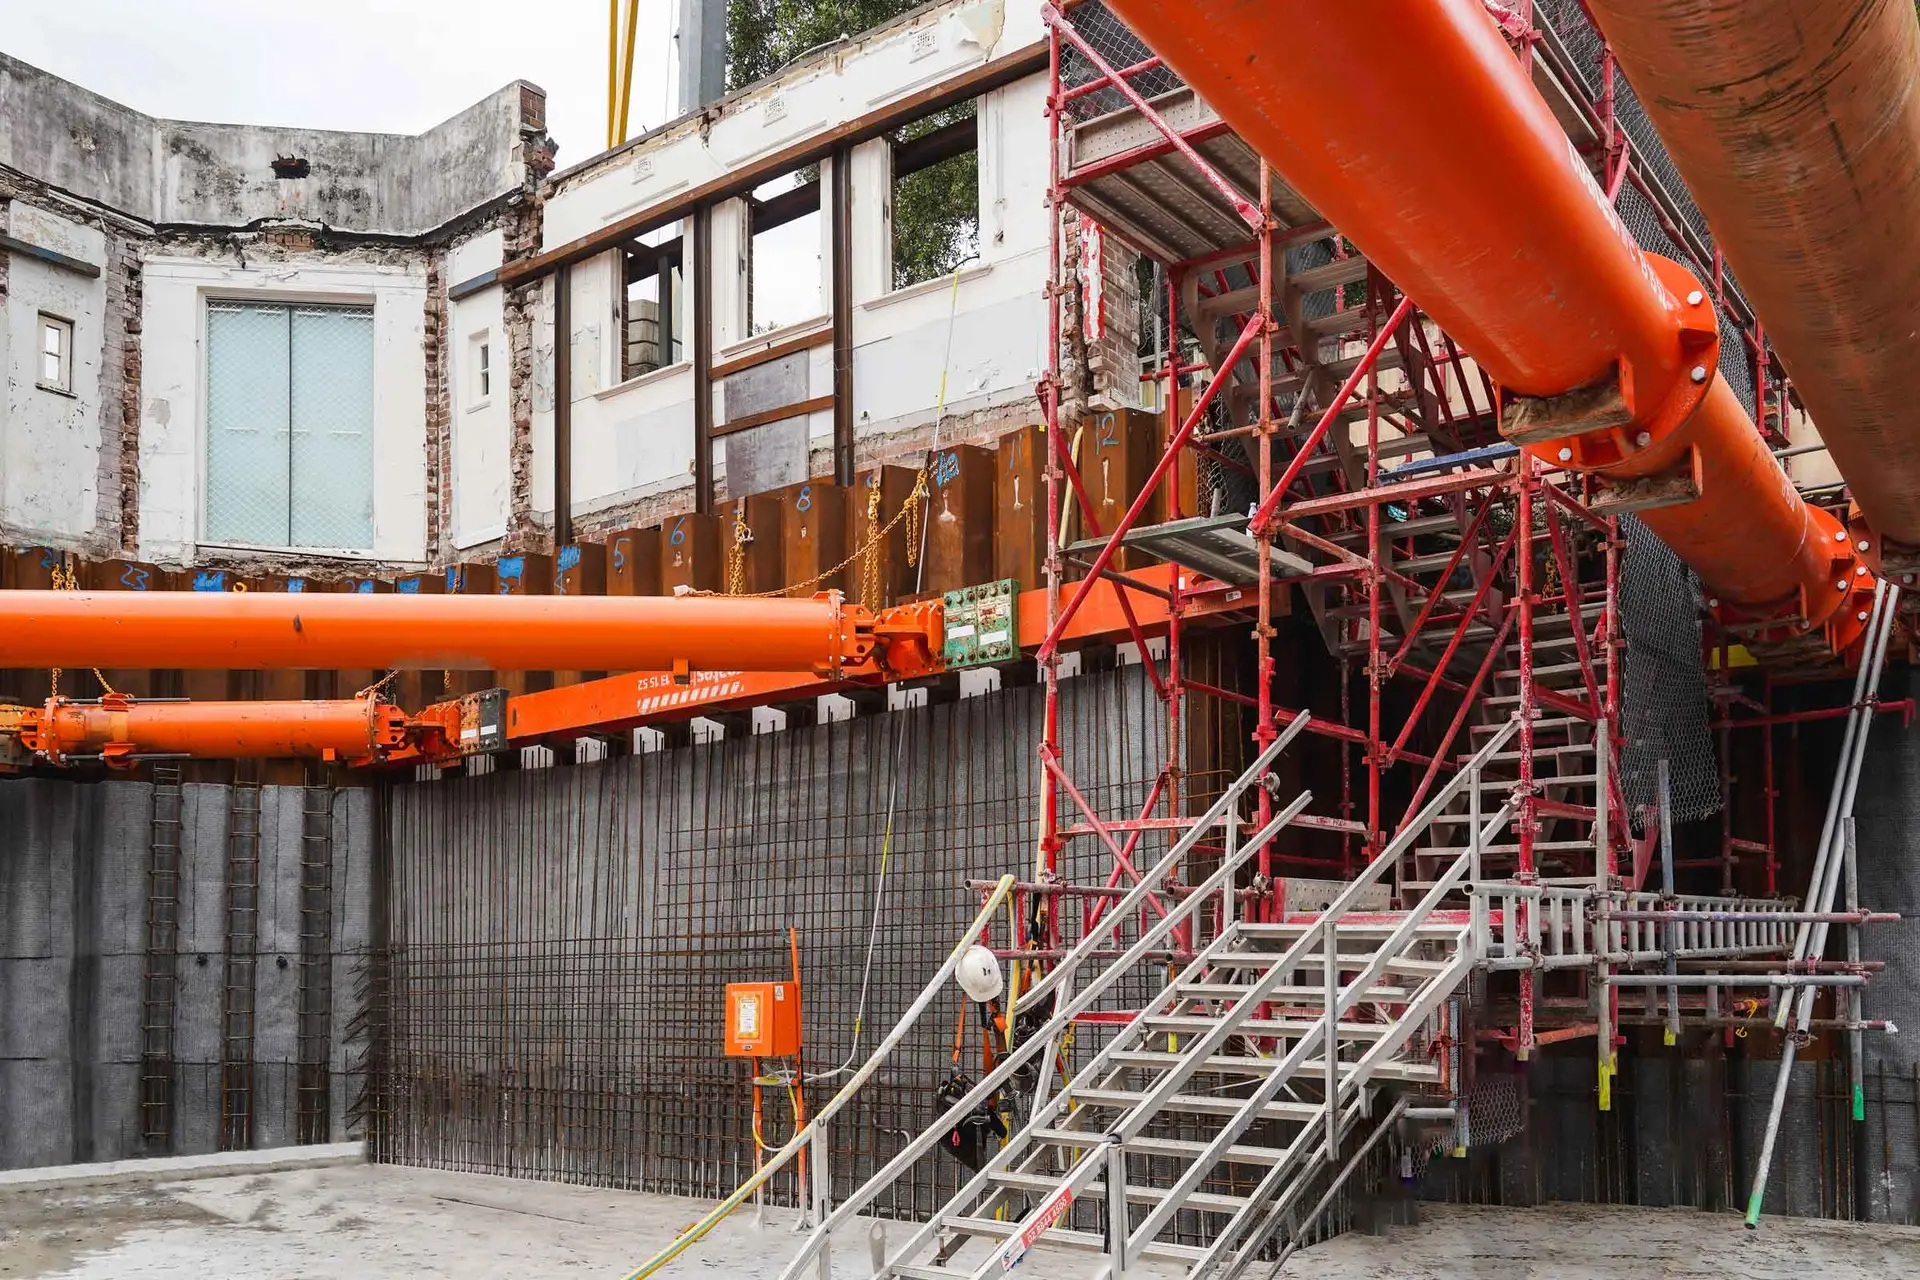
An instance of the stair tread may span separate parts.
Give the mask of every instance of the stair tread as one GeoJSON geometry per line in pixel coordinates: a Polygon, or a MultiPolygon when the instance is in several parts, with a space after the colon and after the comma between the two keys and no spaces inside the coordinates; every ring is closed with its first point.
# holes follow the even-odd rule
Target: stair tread
{"type": "MultiPolygon", "coordinates": [[[[1272,1035],[1296,1037],[1314,1029],[1320,1020],[1316,1018],[1284,1018],[1249,1019],[1239,1024],[1238,1033],[1252,1035],[1272,1035]]],[[[1218,1025],[1219,1019],[1200,1015],[1151,1015],[1142,1020],[1150,1030],[1204,1032],[1218,1025]]],[[[1381,1039],[1395,1028],[1392,1023],[1365,1023],[1343,1019],[1337,1024],[1340,1037],[1351,1039],[1381,1039]]]]}
{"type": "MultiPolygon", "coordinates": [[[[1565,716],[1563,717],[1545,717],[1534,720],[1533,725],[1536,730],[1547,728],[1560,728],[1578,725],[1591,725],[1590,721],[1577,717],[1565,716]]],[[[1478,724],[1471,726],[1471,732],[1478,734],[1489,734],[1497,732],[1505,728],[1507,721],[1503,716],[1498,722],[1491,724],[1478,724]]]]}
{"type": "MultiPolygon", "coordinates": [[[[1278,1057],[1211,1055],[1199,1067],[1203,1072],[1254,1077],[1269,1074],[1282,1060],[1278,1057]]],[[[1189,1062],[1188,1056],[1180,1053],[1143,1050],[1115,1050],[1110,1059],[1119,1065],[1165,1069],[1189,1062]]],[[[1438,1065],[1408,1062],[1383,1064],[1374,1074],[1378,1077],[1410,1081],[1438,1080],[1438,1065]]],[[[1319,1078],[1325,1071],[1324,1058],[1301,1063],[1298,1070],[1310,1078],[1319,1078]]]]}
{"type": "MultiPolygon", "coordinates": [[[[1042,1193],[1054,1191],[1062,1180],[1061,1175],[1020,1173],[1011,1171],[989,1173],[990,1181],[998,1185],[1042,1193]]],[[[1213,1193],[1193,1192],[1182,1201],[1182,1207],[1217,1212],[1236,1213],[1248,1203],[1247,1198],[1213,1193]]],[[[1154,1204],[1166,1199],[1167,1189],[1128,1184],[1128,1201],[1135,1203],[1154,1204]]],[[[1103,1179],[1088,1186],[1082,1194],[1089,1199],[1104,1198],[1106,1187],[1103,1179]]]]}
{"type": "MultiPolygon", "coordinates": [[[[1238,999],[1252,990],[1252,984],[1199,982],[1177,984],[1176,991],[1181,997],[1191,999],[1238,999]]],[[[1324,994],[1324,986],[1286,985],[1271,989],[1268,998],[1278,1001],[1318,1001],[1324,994]]],[[[1368,988],[1368,998],[1378,1001],[1403,1002],[1412,994],[1407,988],[1376,983],[1368,988]]],[[[1342,983],[1342,994],[1347,990],[1347,984],[1342,983]]]]}
{"type": "MultiPolygon", "coordinates": [[[[942,1219],[942,1224],[949,1229],[965,1234],[1000,1239],[1009,1238],[1021,1229],[1018,1221],[1001,1221],[961,1215],[942,1219]]],[[[1041,1241],[1103,1252],[1106,1245],[1104,1235],[1055,1227],[1046,1231],[1041,1237],[1041,1241]]],[[[1198,1260],[1207,1251],[1200,1247],[1173,1244],[1154,1240],[1142,1248],[1142,1257],[1186,1261],[1198,1260]]]]}
{"type": "MultiPolygon", "coordinates": [[[[1535,840],[1532,846],[1535,851],[1572,851],[1589,849],[1594,845],[1591,839],[1565,841],[1535,840]]],[[[1416,855],[1443,855],[1455,857],[1468,851],[1465,846],[1457,847],[1421,847],[1414,851],[1416,855]]],[[[1481,853],[1518,852],[1519,846],[1517,842],[1488,844],[1481,847],[1481,853]]]]}
{"type": "MultiPolygon", "coordinates": [[[[1140,1137],[1129,1141],[1126,1148],[1133,1153],[1192,1159],[1201,1155],[1209,1144],[1200,1141],[1152,1137],[1140,1137]]],[[[1033,1131],[1031,1136],[1034,1140],[1060,1146],[1089,1147],[1101,1145],[1107,1141],[1106,1134],[1099,1132],[1064,1129],[1043,1129],[1033,1131]]],[[[1274,1164],[1285,1158],[1285,1149],[1246,1145],[1235,1145],[1228,1147],[1222,1158],[1227,1162],[1247,1164],[1274,1164]]]]}
{"type": "MultiPolygon", "coordinates": [[[[1174,1094],[1163,1102],[1160,1109],[1199,1115],[1232,1116],[1243,1107],[1247,1099],[1220,1095],[1174,1094]]],[[[1064,1092],[1080,1104],[1127,1108],[1140,1106],[1149,1095],[1144,1091],[1098,1088],[1080,1088],[1069,1086],[1064,1092]]],[[[1258,1114],[1264,1118],[1297,1121],[1311,1120],[1323,1113],[1319,1104],[1276,1099],[1264,1105],[1258,1114]]]]}
{"type": "MultiPolygon", "coordinates": [[[[1276,939],[1290,941],[1304,932],[1318,932],[1323,926],[1317,921],[1262,923],[1242,922],[1237,928],[1242,936],[1251,939],[1276,939]]],[[[1359,921],[1343,920],[1336,926],[1336,933],[1346,937],[1384,937],[1400,927],[1402,921],[1397,919],[1359,921]]],[[[1456,938],[1465,931],[1462,924],[1429,921],[1416,926],[1415,936],[1423,940],[1456,938]]],[[[1464,848],[1454,852],[1465,852],[1464,848]]]]}
{"type": "MultiPolygon", "coordinates": [[[[1426,977],[1437,975],[1447,967],[1447,962],[1407,957],[1396,957],[1385,962],[1384,972],[1426,977]]],[[[1228,952],[1213,957],[1211,963],[1216,967],[1257,967],[1262,969],[1269,968],[1275,958],[1274,952],[1228,952]]],[[[1356,967],[1372,958],[1372,952],[1341,952],[1342,957],[1350,957],[1356,967]]],[[[1317,957],[1310,963],[1319,964],[1317,957]]]]}

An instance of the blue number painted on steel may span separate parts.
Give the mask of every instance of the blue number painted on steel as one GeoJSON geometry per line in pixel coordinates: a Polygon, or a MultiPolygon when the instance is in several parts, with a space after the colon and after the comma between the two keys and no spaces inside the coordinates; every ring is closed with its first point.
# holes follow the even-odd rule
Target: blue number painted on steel
{"type": "Polygon", "coordinates": [[[204,592],[216,592],[225,590],[224,571],[200,571],[195,574],[192,584],[192,590],[204,592]]]}
{"type": "Polygon", "coordinates": [[[148,590],[150,574],[147,569],[136,566],[128,566],[120,579],[121,584],[129,589],[143,591],[148,590]]]}
{"type": "Polygon", "coordinates": [[[359,580],[354,583],[353,592],[357,594],[369,594],[374,592],[375,584],[374,580],[359,580]]]}
{"type": "Polygon", "coordinates": [[[581,557],[581,549],[577,546],[566,546],[559,551],[557,562],[557,569],[562,572],[572,569],[580,563],[581,557]]]}
{"type": "Polygon", "coordinates": [[[421,589],[421,579],[417,577],[398,580],[395,585],[396,592],[402,594],[419,594],[421,589]]]}
{"type": "Polygon", "coordinates": [[[51,570],[60,565],[60,557],[53,548],[43,547],[41,550],[40,568],[51,570]]]}
{"type": "Polygon", "coordinates": [[[615,570],[624,570],[629,542],[628,538],[616,538],[612,545],[612,563],[615,570]]]}
{"type": "Polygon", "coordinates": [[[1104,448],[1116,447],[1118,443],[1116,414],[1104,412],[1097,421],[1097,447],[1104,448]]]}
{"type": "Polygon", "coordinates": [[[669,544],[676,546],[681,545],[685,540],[684,524],[686,517],[683,516],[677,519],[669,536],[669,544]]]}
{"type": "Polygon", "coordinates": [[[956,451],[948,451],[938,456],[936,461],[935,482],[937,486],[944,487],[960,476],[960,467],[956,451]]]}
{"type": "Polygon", "coordinates": [[[287,583],[286,590],[290,593],[300,593],[304,592],[304,578],[290,578],[287,583]]]}
{"type": "Polygon", "coordinates": [[[498,594],[508,594],[510,582],[519,580],[524,574],[524,557],[502,557],[497,563],[498,594]]]}

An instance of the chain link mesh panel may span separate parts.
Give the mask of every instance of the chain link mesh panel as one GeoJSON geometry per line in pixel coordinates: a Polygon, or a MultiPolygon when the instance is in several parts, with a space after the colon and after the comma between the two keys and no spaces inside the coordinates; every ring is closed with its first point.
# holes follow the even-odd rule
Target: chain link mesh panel
{"type": "Polygon", "coordinates": [[[1701,597],[1697,580],[1685,564],[1639,520],[1624,515],[1619,524],[1627,546],[1620,570],[1619,605],[1625,641],[1620,742],[1621,785],[1629,808],[1657,805],[1657,761],[1668,759],[1674,820],[1684,822],[1712,815],[1720,809],[1719,769],[1711,731],[1700,625],[1701,597]]]}
{"type": "Polygon", "coordinates": [[[332,550],[372,550],[373,426],[373,311],[368,307],[268,305],[213,301],[207,311],[207,382],[208,448],[205,534],[209,542],[332,550]]]}
{"type": "MultiPolygon", "coordinates": [[[[1068,22],[1109,67],[1120,72],[1149,58],[1152,51],[1100,0],[1089,0],[1070,11],[1068,22]]],[[[1115,88],[1105,87],[1067,103],[1066,113],[1073,120],[1086,120],[1127,107],[1127,98],[1115,88]]],[[[1061,72],[1063,88],[1072,88],[1100,79],[1102,75],[1072,42],[1061,40],[1061,72]]],[[[1183,82],[1170,68],[1160,66],[1130,78],[1132,88],[1149,100],[1181,86],[1183,82]]]]}
{"type": "Polygon", "coordinates": [[[373,314],[370,308],[297,307],[291,317],[291,444],[290,541],[293,546],[334,549],[371,550],[373,545],[373,314]]]}
{"type": "Polygon", "coordinates": [[[207,459],[205,537],[212,542],[286,546],[289,530],[291,379],[288,336],[289,314],[287,307],[210,302],[207,309],[207,459]]]}

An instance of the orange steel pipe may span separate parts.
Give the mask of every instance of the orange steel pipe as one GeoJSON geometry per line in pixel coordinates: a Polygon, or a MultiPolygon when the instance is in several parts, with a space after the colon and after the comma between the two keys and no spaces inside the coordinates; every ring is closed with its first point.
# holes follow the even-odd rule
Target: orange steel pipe
{"type": "MultiPolygon", "coordinates": [[[[527,597],[370,594],[0,591],[0,667],[92,666],[172,669],[247,668],[527,670],[531,669],[809,671],[834,674],[869,657],[875,645],[875,617],[830,593],[810,599],[753,599],[726,597],[527,597]]],[[[931,625],[933,652],[939,653],[937,613],[931,625]]]]}
{"type": "Polygon", "coordinates": [[[1758,313],[1864,516],[1877,533],[1920,558],[1920,440],[1912,414],[1920,399],[1920,364],[1913,352],[1920,260],[1912,241],[1920,220],[1920,23],[1909,0],[1591,0],[1590,7],[1758,313]]]}
{"type": "Polygon", "coordinates": [[[1702,496],[1683,505],[1645,511],[1642,517],[1734,611],[1768,619],[1797,610],[1842,650],[1859,634],[1855,564],[1839,522],[1802,502],[1717,372],[1717,326],[1698,285],[1683,267],[1640,251],[1478,0],[1231,0],[1198,6],[1190,0],[1113,0],[1112,7],[1305,197],[1476,358],[1506,391],[1525,397],[1553,397],[1617,376],[1633,420],[1623,427],[1528,446],[1554,464],[1628,480],[1660,473],[1699,457],[1702,496]]]}
{"type": "Polygon", "coordinates": [[[130,764],[142,756],[179,756],[199,758],[309,758],[348,761],[370,760],[402,745],[407,720],[400,708],[371,699],[263,702],[141,702],[122,695],[110,695],[95,704],[56,698],[25,714],[19,731],[22,744],[57,764],[75,756],[103,755],[109,764],[130,764]]]}

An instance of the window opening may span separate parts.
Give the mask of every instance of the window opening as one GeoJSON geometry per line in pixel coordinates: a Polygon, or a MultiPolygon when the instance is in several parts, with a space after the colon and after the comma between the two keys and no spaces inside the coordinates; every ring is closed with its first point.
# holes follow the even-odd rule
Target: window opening
{"type": "Polygon", "coordinates": [[[657,243],[635,242],[622,248],[624,288],[622,295],[622,381],[679,363],[684,359],[685,305],[682,264],[683,238],[676,227],[657,243]]]}
{"type": "Polygon", "coordinates": [[[749,333],[758,334],[819,317],[827,310],[823,297],[823,237],[821,183],[817,164],[776,177],[754,189],[748,200],[750,243],[748,267],[749,333]]]}
{"type": "Polygon", "coordinates": [[[891,219],[893,288],[901,289],[946,275],[979,254],[979,187],[977,101],[969,100],[903,125],[890,134],[892,163],[891,219]]]}

